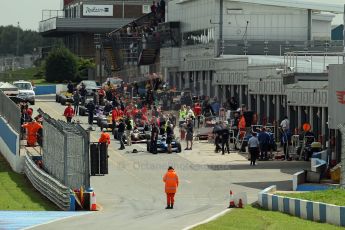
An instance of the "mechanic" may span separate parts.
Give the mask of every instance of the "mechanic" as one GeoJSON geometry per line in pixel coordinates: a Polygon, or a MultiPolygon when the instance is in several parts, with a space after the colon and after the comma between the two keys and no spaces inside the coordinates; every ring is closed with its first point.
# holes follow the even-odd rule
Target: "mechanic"
{"type": "Polygon", "coordinates": [[[70,81],[69,80],[67,87],[68,90],[66,91],[71,94],[72,94],[74,90],[74,87],[72,82],[70,81]]]}
{"type": "Polygon", "coordinates": [[[169,166],[167,173],[165,174],[163,178],[163,182],[165,183],[165,192],[167,196],[167,204],[166,209],[173,209],[174,203],[174,198],[177,191],[177,189],[179,185],[179,179],[177,174],[172,166],[169,166]]]}
{"type": "Polygon", "coordinates": [[[260,157],[261,160],[268,160],[268,155],[267,153],[269,149],[270,140],[270,136],[269,135],[266,131],[265,127],[263,127],[259,133],[258,138],[260,144],[260,148],[261,152],[260,157]]]}
{"type": "Polygon", "coordinates": [[[170,122],[170,121],[165,122],[167,123],[166,132],[167,137],[166,142],[168,146],[168,152],[169,154],[172,153],[171,146],[172,148],[171,144],[174,137],[173,128],[171,123],[170,122]]]}
{"type": "Polygon", "coordinates": [[[127,142],[127,146],[131,146],[132,145],[131,140],[131,133],[133,128],[133,124],[131,120],[133,120],[129,117],[126,117],[125,123],[126,125],[126,134],[127,142]]]}
{"type": "Polygon", "coordinates": [[[230,136],[230,132],[228,128],[226,123],[225,122],[222,124],[222,128],[220,132],[219,132],[221,139],[221,143],[222,155],[226,154],[225,153],[225,146],[226,146],[228,154],[230,154],[229,140],[230,136]]]}
{"type": "Polygon", "coordinates": [[[104,115],[109,115],[109,114],[112,110],[112,106],[110,102],[108,101],[107,100],[103,110],[104,111],[104,115]]]}
{"type": "Polygon", "coordinates": [[[81,99],[81,97],[78,90],[75,90],[73,94],[73,98],[74,112],[76,116],[78,114],[79,106],[81,99]]]}
{"type": "MultiPolygon", "coordinates": [[[[120,146],[119,150],[123,150],[125,149],[124,140],[124,132],[126,127],[124,122],[122,118],[121,117],[120,122],[118,126],[118,139],[120,142],[120,146]]],[[[116,139],[115,136],[114,139],[116,139]]]]}
{"type": "Polygon", "coordinates": [[[159,132],[159,130],[155,122],[152,122],[151,137],[151,148],[150,146],[151,151],[153,154],[157,154],[157,144],[159,132]]]}
{"type": "Polygon", "coordinates": [[[195,105],[193,109],[194,109],[194,113],[196,117],[196,119],[194,121],[194,125],[195,127],[195,122],[197,119],[197,126],[199,130],[200,125],[201,111],[201,107],[200,103],[195,103],[195,105]]]}
{"type": "Polygon", "coordinates": [[[255,165],[256,160],[258,153],[259,155],[260,150],[259,145],[260,147],[259,139],[258,141],[257,134],[254,132],[253,132],[251,137],[248,142],[248,146],[251,159],[250,165],[256,166],[255,165]]]}
{"type": "Polygon", "coordinates": [[[182,105],[180,110],[179,111],[179,125],[180,127],[184,124],[186,119],[187,113],[186,105],[182,105]]]}
{"type": "Polygon", "coordinates": [[[28,123],[23,124],[22,127],[26,129],[27,131],[27,146],[35,146],[35,145],[37,141],[37,135],[39,130],[43,128],[43,126],[35,120],[32,121],[28,123]]]}
{"type": "Polygon", "coordinates": [[[71,108],[71,104],[67,104],[69,105],[65,108],[64,113],[63,115],[65,116],[68,123],[69,123],[71,122],[74,115],[74,111],[72,107],[71,108]]]}
{"type": "Polygon", "coordinates": [[[222,127],[221,127],[219,122],[216,122],[212,132],[214,135],[214,141],[216,148],[215,147],[215,152],[218,153],[218,152],[221,148],[220,144],[221,138],[220,132],[222,129],[222,127]]]}
{"type": "Polygon", "coordinates": [[[92,130],[93,122],[94,112],[96,108],[94,103],[91,99],[87,104],[86,107],[88,111],[88,119],[89,129],[92,130]]]}
{"type": "Polygon", "coordinates": [[[188,118],[187,120],[186,131],[186,140],[187,146],[185,150],[192,150],[193,140],[193,128],[192,119],[188,118]],[[190,148],[189,145],[189,141],[190,143],[190,148]]]}
{"type": "Polygon", "coordinates": [[[119,118],[119,114],[118,107],[114,107],[112,111],[112,123],[113,127],[111,128],[114,130],[116,126],[116,120],[117,122],[119,118]]]}

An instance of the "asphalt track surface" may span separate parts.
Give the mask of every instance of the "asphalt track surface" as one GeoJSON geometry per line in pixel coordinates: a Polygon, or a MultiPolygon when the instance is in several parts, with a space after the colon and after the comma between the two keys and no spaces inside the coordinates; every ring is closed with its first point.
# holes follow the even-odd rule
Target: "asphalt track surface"
{"type": "MultiPolygon", "coordinates": [[[[42,225],[33,229],[83,229],[87,230],[102,229],[181,229],[204,220],[224,210],[228,206],[230,189],[235,192],[247,192],[249,202],[255,202],[257,198],[257,193],[262,189],[274,184],[281,190],[291,190],[292,174],[308,166],[305,162],[259,162],[258,166],[252,167],[249,163],[236,153],[223,156],[212,152],[213,146],[207,143],[195,143],[192,151],[184,151],[178,154],[163,154],[153,155],[146,152],[146,145],[135,144],[120,152],[118,141],[112,139],[109,149],[109,174],[104,176],[91,177],[91,184],[97,194],[97,201],[102,210],[89,215],[79,216],[42,225]],[[170,165],[174,167],[180,179],[180,184],[175,199],[175,205],[173,210],[165,210],[166,202],[162,177],[170,165]],[[139,153],[130,153],[134,148],[138,149],[139,153]]],[[[40,108],[55,118],[64,120],[63,114],[64,106],[51,101],[37,101],[34,109],[40,108]]],[[[97,126],[96,131],[91,132],[91,141],[96,141],[100,135],[100,130],[97,126]]],[[[87,117],[80,117],[82,124],[86,128],[87,117]]],[[[182,148],[185,149],[185,143],[182,143],[182,148]]]]}

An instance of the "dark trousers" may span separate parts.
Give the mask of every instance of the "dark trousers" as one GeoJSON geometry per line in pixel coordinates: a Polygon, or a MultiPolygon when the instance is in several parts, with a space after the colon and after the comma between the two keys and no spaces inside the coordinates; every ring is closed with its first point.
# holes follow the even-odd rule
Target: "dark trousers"
{"type": "Polygon", "coordinates": [[[283,143],[283,146],[285,158],[287,161],[289,159],[288,144],[289,143],[283,143]]]}
{"type": "Polygon", "coordinates": [[[249,148],[249,151],[251,156],[251,160],[250,165],[255,165],[256,160],[258,152],[259,152],[259,149],[256,147],[252,148],[249,148]]]}
{"type": "Polygon", "coordinates": [[[218,152],[221,148],[220,143],[221,145],[221,140],[219,136],[217,134],[215,138],[215,143],[216,147],[215,151],[218,152]]]}
{"type": "Polygon", "coordinates": [[[124,149],[125,148],[123,135],[125,134],[123,132],[119,132],[118,135],[118,139],[120,142],[120,148],[124,149]]]}
{"type": "Polygon", "coordinates": [[[91,125],[93,124],[93,118],[94,116],[92,112],[89,112],[88,117],[88,124],[91,125]]]}
{"type": "Polygon", "coordinates": [[[72,117],[66,117],[67,123],[71,123],[72,117]]]}
{"type": "Polygon", "coordinates": [[[263,144],[260,145],[261,154],[260,157],[262,159],[267,159],[268,157],[268,153],[267,155],[268,149],[268,144],[263,143],[263,144]]]}
{"type": "Polygon", "coordinates": [[[222,154],[224,154],[225,150],[225,146],[226,146],[228,154],[229,152],[230,154],[229,142],[229,138],[222,138],[222,154]]]}
{"type": "Polygon", "coordinates": [[[154,154],[158,153],[157,152],[157,140],[151,140],[151,152],[154,154]]]}
{"type": "Polygon", "coordinates": [[[79,111],[78,112],[79,108],[79,104],[74,104],[74,113],[77,115],[79,111]]]}
{"type": "MultiPolygon", "coordinates": [[[[201,116],[197,116],[196,118],[197,122],[197,124],[198,130],[200,126],[200,122],[201,116]]],[[[195,124],[194,125],[195,127],[195,124]]]]}

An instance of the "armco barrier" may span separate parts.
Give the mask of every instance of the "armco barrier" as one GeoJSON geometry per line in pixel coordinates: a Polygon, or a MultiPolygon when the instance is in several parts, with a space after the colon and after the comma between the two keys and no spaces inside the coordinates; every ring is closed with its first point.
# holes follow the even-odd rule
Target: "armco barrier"
{"type": "Polygon", "coordinates": [[[299,199],[280,196],[273,194],[276,190],[276,186],[272,186],[258,193],[258,197],[259,205],[263,208],[267,210],[277,211],[288,214],[308,220],[319,222],[332,224],[340,226],[345,226],[345,206],[339,206],[323,203],[310,201],[299,199]]]}
{"type": "Polygon", "coordinates": [[[3,117],[0,116],[0,152],[6,159],[7,160],[14,171],[19,173],[23,172],[23,159],[20,158],[19,153],[19,137],[18,133],[14,130],[12,128],[3,117]]]}
{"type": "Polygon", "coordinates": [[[24,172],[34,187],[50,200],[63,210],[70,210],[70,189],[65,186],[55,179],[53,178],[35,165],[28,155],[26,155],[25,158],[24,172]]]}

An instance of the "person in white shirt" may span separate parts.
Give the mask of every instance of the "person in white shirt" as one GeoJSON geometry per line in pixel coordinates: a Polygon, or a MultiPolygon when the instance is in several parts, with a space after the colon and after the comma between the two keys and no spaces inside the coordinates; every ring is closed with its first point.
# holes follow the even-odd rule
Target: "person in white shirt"
{"type": "Polygon", "coordinates": [[[251,160],[250,165],[256,166],[255,165],[256,160],[258,153],[259,155],[260,150],[260,146],[259,141],[255,132],[254,133],[253,131],[252,136],[248,141],[248,146],[249,152],[251,156],[251,160]]]}
{"type": "Polygon", "coordinates": [[[187,106],[187,118],[194,119],[195,116],[193,111],[190,106],[187,106]]]}
{"type": "Polygon", "coordinates": [[[280,124],[281,127],[284,132],[287,132],[290,128],[290,123],[287,116],[286,115],[280,124]]]}

